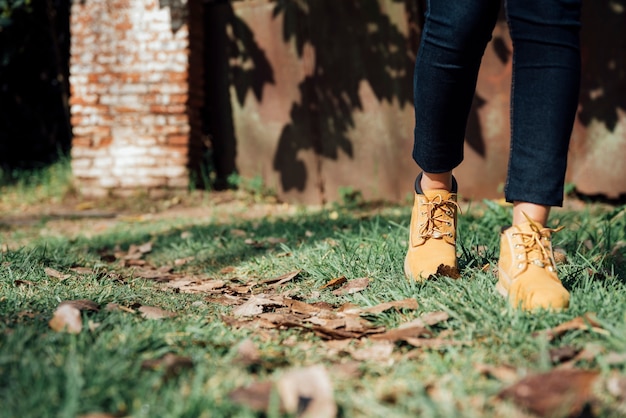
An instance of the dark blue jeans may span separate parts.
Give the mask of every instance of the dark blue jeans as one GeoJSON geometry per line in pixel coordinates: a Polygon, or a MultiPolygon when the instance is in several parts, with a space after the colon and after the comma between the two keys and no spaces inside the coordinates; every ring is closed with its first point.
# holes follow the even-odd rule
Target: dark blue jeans
{"type": "MultiPolygon", "coordinates": [[[[580,78],[580,61],[579,38],[581,0],[506,0],[505,7],[513,45],[513,77],[511,93],[511,144],[505,194],[507,201],[521,201],[553,206],[562,206],[568,147],[578,102],[580,78]]],[[[413,158],[425,172],[440,173],[450,171],[459,165],[463,158],[463,145],[467,120],[475,89],[480,62],[497,20],[501,0],[428,0],[425,23],[415,68],[414,81],[414,99],[416,122],[413,158]]]]}

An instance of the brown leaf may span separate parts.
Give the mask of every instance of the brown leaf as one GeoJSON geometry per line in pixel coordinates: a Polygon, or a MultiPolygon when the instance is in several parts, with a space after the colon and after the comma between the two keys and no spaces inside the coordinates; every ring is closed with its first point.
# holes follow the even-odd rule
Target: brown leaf
{"type": "Polygon", "coordinates": [[[388,364],[391,359],[391,355],[393,352],[394,346],[391,342],[384,341],[378,342],[362,348],[350,351],[351,356],[356,360],[361,361],[373,361],[388,364]]]}
{"type": "Polygon", "coordinates": [[[65,280],[71,277],[71,275],[69,274],[65,274],[59,271],[49,267],[45,267],[44,270],[45,274],[49,276],[50,277],[55,278],[61,280],[65,280]]]}
{"type": "Polygon", "coordinates": [[[231,392],[230,392],[229,396],[232,401],[237,404],[244,405],[251,409],[261,412],[267,410],[269,406],[269,402],[273,387],[272,382],[256,382],[246,387],[238,388],[231,392]]]}
{"type": "Polygon", "coordinates": [[[265,279],[259,282],[259,284],[264,284],[268,285],[273,284],[275,288],[276,287],[280,286],[292,280],[296,277],[297,277],[301,270],[297,270],[282,275],[274,278],[265,279]]]}
{"type": "Polygon", "coordinates": [[[611,352],[605,355],[604,358],[604,362],[608,365],[612,366],[626,364],[626,353],[611,352]]]}
{"type": "Polygon", "coordinates": [[[340,379],[353,380],[359,378],[363,375],[361,368],[361,363],[357,361],[351,361],[347,362],[338,364],[333,364],[330,371],[333,375],[342,378],[340,379]]]}
{"type": "Polygon", "coordinates": [[[229,285],[228,288],[229,291],[240,294],[245,294],[250,293],[251,289],[256,285],[253,284],[249,284],[245,285],[229,285]]]}
{"type": "Polygon", "coordinates": [[[401,341],[405,341],[410,338],[417,338],[421,336],[429,336],[433,333],[426,328],[421,326],[412,326],[410,327],[398,328],[390,330],[386,332],[380,334],[374,335],[371,338],[375,340],[385,340],[391,342],[401,341]]]}
{"type": "Polygon", "coordinates": [[[547,338],[549,342],[559,337],[572,330],[591,330],[602,333],[606,332],[602,328],[601,324],[598,323],[594,313],[586,313],[584,315],[563,323],[551,329],[533,333],[535,337],[543,333],[547,338]]]}
{"type": "Polygon", "coordinates": [[[235,237],[245,237],[247,236],[247,232],[241,229],[231,229],[229,232],[231,233],[229,234],[235,237]]]}
{"type": "Polygon", "coordinates": [[[453,346],[471,345],[467,342],[454,340],[441,338],[405,338],[404,341],[416,348],[427,348],[437,350],[448,347],[453,346]]]}
{"type": "Polygon", "coordinates": [[[366,329],[362,331],[350,331],[342,329],[334,329],[322,326],[314,326],[311,328],[320,338],[327,339],[357,339],[369,335],[379,334],[385,331],[385,327],[372,328],[366,329]]]}
{"type": "Polygon", "coordinates": [[[52,318],[49,322],[50,328],[58,332],[67,332],[73,334],[79,334],[82,330],[82,320],[80,310],[73,306],[68,304],[60,305],[55,311],[52,318]]]}
{"type": "Polygon", "coordinates": [[[182,293],[201,293],[210,292],[219,289],[223,288],[225,285],[225,281],[221,280],[207,280],[190,278],[181,278],[169,282],[166,286],[177,290],[182,293]]]}
{"type": "Polygon", "coordinates": [[[153,280],[159,282],[163,282],[170,281],[174,276],[167,271],[164,271],[160,269],[148,268],[138,269],[133,271],[133,277],[143,279],[149,280],[153,280]]]}
{"type": "Polygon", "coordinates": [[[269,237],[265,239],[266,242],[272,245],[276,245],[276,244],[288,242],[286,238],[269,237]]]}
{"type": "Polygon", "coordinates": [[[163,370],[166,377],[169,377],[177,375],[184,369],[193,367],[193,362],[191,358],[186,356],[181,356],[171,353],[167,353],[161,358],[143,361],[141,365],[142,369],[163,370]]]}
{"type": "Polygon", "coordinates": [[[152,241],[139,245],[135,245],[133,244],[129,247],[127,255],[122,258],[129,260],[132,259],[137,259],[141,257],[145,254],[149,253],[153,250],[152,241]]]}
{"type": "Polygon", "coordinates": [[[135,266],[147,266],[148,264],[147,260],[131,258],[129,259],[125,259],[122,261],[122,265],[130,267],[135,266]]]}
{"type": "Polygon", "coordinates": [[[436,275],[449,277],[453,279],[459,279],[461,276],[459,271],[457,267],[449,266],[442,264],[438,266],[437,270],[436,275]]]}
{"type": "Polygon", "coordinates": [[[360,278],[351,280],[346,283],[340,288],[332,292],[335,295],[343,295],[356,293],[365,290],[369,286],[371,279],[367,278],[360,278]]]}
{"type": "Polygon", "coordinates": [[[29,280],[18,279],[14,281],[14,285],[16,286],[20,286],[24,285],[33,286],[35,285],[35,283],[29,280]]]}
{"type": "Polygon", "coordinates": [[[338,287],[342,285],[347,282],[347,280],[345,276],[340,276],[342,277],[335,278],[327,282],[327,283],[320,287],[320,289],[333,288],[338,287]]]}
{"type": "Polygon", "coordinates": [[[485,364],[477,364],[474,366],[477,371],[483,375],[492,377],[502,382],[511,383],[518,380],[518,374],[516,369],[511,366],[506,365],[502,365],[498,366],[485,364]]]}
{"type": "Polygon", "coordinates": [[[573,369],[576,364],[580,361],[585,361],[589,362],[595,360],[598,356],[603,350],[602,346],[591,344],[587,344],[585,348],[581,350],[572,358],[562,363],[557,367],[560,369],[573,369]]]}
{"type": "Polygon", "coordinates": [[[446,321],[449,319],[449,315],[445,312],[441,311],[435,311],[433,312],[425,313],[418,318],[409,322],[400,325],[399,329],[416,327],[420,327],[433,326],[446,321]]]}
{"type": "Polygon", "coordinates": [[[82,275],[86,275],[93,274],[94,272],[94,270],[90,268],[82,267],[74,267],[70,268],[70,272],[71,271],[78,274],[82,275]]]}
{"type": "Polygon", "coordinates": [[[551,348],[549,351],[550,360],[551,360],[553,364],[558,364],[575,358],[577,354],[582,350],[576,347],[570,346],[559,347],[551,348]]]}
{"type": "Polygon", "coordinates": [[[272,298],[262,294],[260,295],[255,295],[251,296],[249,300],[234,310],[233,313],[236,316],[254,316],[258,315],[264,311],[264,307],[269,306],[284,306],[282,299],[283,298],[275,297],[272,298]]]}
{"type": "Polygon", "coordinates": [[[261,354],[257,347],[252,340],[248,338],[240,343],[237,349],[237,354],[235,358],[235,362],[247,366],[258,364],[261,358],[261,354]]]}
{"type": "Polygon", "coordinates": [[[606,380],[606,388],[609,393],[618,400],[622,402],[626,400],[626,377],[619,375],[613,375],[606,380]]]}
{"type": "Polygon", "coordinates": [[[72,300],[62,301],[58,306],[68,305],[72,306],[81,311],[93,311],[98,312],[100,308],[98,304],[90,300],[84,299],[78,300],[72,300]]]}
{"type": "Polygon", "coordinates": [[[220,274],[228,274],[233,273],[236,271],[236,267],[232,266],[226,266],[220,270],[220,274]]]}
{"type": "Polygon", "coordinates": [[[174,260],[174,265],[177,266],[181,266],[186,264],[196,259],[195,258],[194,256],[190,256],[188,257],[177,259],[174,260]]]}
{"type": "Polygon", "coordinates": [[[336,417],[338,411],[334,398],[332,383],[326,370],[323,366],[319,365],[306,368],[291,370],[281,376],[277,383],[277,389],[283,406],[287,413],[297,413],[299,417],[320,418],[327,418],[336,417]]]}
{"type": "Polygon", "coordinates": [[[120,305],[116,303],[108,303],[105,307],[105,311],[113,312],[116,311],[122,311],[133,314],[137,312],[136,311],[130,308],[120,305]]]}
{"type": "Polygon", "coordinates": [[[592,400],[592,385],[600,373],[594,371],[578,370],[560,370],[556,369],[546,373],[532,375],[501,391],[498,396],[501,399],[506,399],[542,417],[571,416],[578,416],[588,402],[592,400]]]}
{"type": "Polygon", "coordinates": [[[176,313],[162,309],[157,307],[147,306],[139,306],[138,310],[144,318],[149,319],[159,319],[175,317],[176,313]]]}
{"type": "Polygon", "coordinates": [[[292,299],[285,299],[284,301],[286,306],[294,313],[300,313],[310,315],[316,314],[322,310],[322,308],[303,302],[292,299]]]}
{"type": "Polygon", "coordinates": [[[399,309],[409,309],[414,310],[418,309],[418,305],[417,301],[413,298],[407,298],[407,299],[389,302],[382,303],[371,307],[362,309],[363,313],[375,314],[379,314],[386,311],[394,308],[399,309]]]}

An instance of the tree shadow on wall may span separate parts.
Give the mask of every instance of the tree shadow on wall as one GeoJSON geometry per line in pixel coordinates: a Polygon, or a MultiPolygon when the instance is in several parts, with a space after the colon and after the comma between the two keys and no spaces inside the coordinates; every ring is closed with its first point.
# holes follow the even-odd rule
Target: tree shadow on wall
{"type": "MultiPolygon", "coordinates": [[[[281,183],[284,190],[303,190],[307,183],[307,168],[300,155],[301,151],[312,150],[317,160],[315,169],[321,174],[321,157],[337,160],[341,151],[353,158],[353,145],[347,134],[355,125],[354,112],[364,109],[364,104],[358,92],[363,82],[367,82],[378,100],[390,102],[395,99],[402,105],[412,103],[412,77],[416,44],[399,29],[381,9],[380,2],[376,0],[345,1],[327,0],[304,1],[278,0],[274,10],[274,16],[284,15],[283,37],[285,42],[295,42],[298,55],[302,57],[307,44],[314,52],[314,63],[299,86],[300,102],[293,104],[290,114],[291,122],[283,128],[273,162],[273,168],[280,173],[281,183]]],[[[419,2],[399,0],[393,0],[405,4],[411,15],[418,16],[419,2]]],[[[317,184],[322,192],[324,184],[317,184]]]]}
{"type": "Polygon", "coordinates": [[[242,106],[248,92],[252,92],[257,101],[261,102],[263,98],[263,89],[266,84],[274,84],[274,72],[264,52],[257,43],[253,32],[246,22],[237,16],[230,1],[217,1],[205,5],[203,22],[204,26],[204,90],[205,103],[202,112],[202,134],[209,139],[212,149],[212,157],[216,178],[213,186],[217,189],[223,189],[229,186],[228,176],[237,172],[236,166],[237,142],[233,119],[233,111],[231,103],[231,87],[238,101],[242,106]]]}
{"type": "MultiPolygon", "coordinates": [[[[475,92],[472,105],[467,122],[465,136],[465,140],[468,146],[479,155],[484,158],[486,157],[486,145],[479,113],[481,108],[487,104],[488,99],[475,92]]],[[[513,51],[509,47],[504,38],[500,35],[494,35],[491,41],[486,48],[491,48],[503,66],[507,64],[511,60],[513,51]]],[[[497,25],[507,21],[503,2],[500,6],[500,10],[497,25]]]]}
{"type": "Polygon", "coordinates": [[[578,116],[583,124],[587,126],[595,119],[604,123],[608,130],[614,131],[619,119],[618,110],[626,111],[626,54],[626,41],[623,28],[626,6],[626,0],[615,0],[598,4],[591,2],[583,2],[583,17],[581,37],[583,69],[580,100],[581,108],[578,116]]]}

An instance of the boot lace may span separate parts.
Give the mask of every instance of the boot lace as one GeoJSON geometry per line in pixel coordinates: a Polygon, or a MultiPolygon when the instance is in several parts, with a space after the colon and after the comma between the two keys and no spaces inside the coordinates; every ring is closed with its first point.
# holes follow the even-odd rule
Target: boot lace
{"type": "MultiPolygon", "coordinates": [[[[531,263],[541,268],[546,268],[552,272],[556,270],[556,263],[552,252],[551,241],[551,234],[561,231],[564,227],[562,226],[556,229],[546,228],[542,228],[533,221],[529,219],[530,223],[531,232],[516,232],[511,235],[520,237],[520,241],[515,247],[524,249],[524,255],[521,255],[520,262],[524,258],[529,263],[531,263]]],[[[517,268],[523,268],[524,263],[522,261],[517,268]]]]}
{"type": "Polygon", "coordinates": [[[431,200],[424,203],[425,210],[421,212],[422,216],[426,217],[425,221],[419,227],[419,234],[424,238],[441,238],[445,236],[453,237],[453,233],[449,230],[453,226],[454,214],[455,210],[461,211],[460,206],[453,200],[444,200],[440,194],[431,200]]]}

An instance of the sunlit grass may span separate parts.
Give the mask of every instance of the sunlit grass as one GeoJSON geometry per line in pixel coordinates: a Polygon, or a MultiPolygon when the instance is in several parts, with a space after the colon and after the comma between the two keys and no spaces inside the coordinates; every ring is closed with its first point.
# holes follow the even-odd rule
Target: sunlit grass
{"type": "MultiPolygon", "coordinates": [[[[277,330],[232,329],[221,320],[232,308],[212,303],[202,294],[187,294],[161,290],[160,284],[133,277],[133,269],[106,260],[102,255],[151,241],[154,249],[144,258],[154,266],[173,266],[175,272],[216,278],[255,281],[300,269],[299,277],[281,290],[305,302],[326,302],[336,306],[349,302],[362,306],[414,297],[420,306],[415,312],[384,312],[371,320],[391,328],[427,312],[444,311],[451,317],[436,330],[466,344],[433,350],[397,344],[389,361],[362,360],[358,378],[331,373],[341,416],[446,417],[511,416],[512,407],[494,399],[506,384],[479,372],[475,365],[511,366],[521,376],[554,368],[548,350],[565,346],[593,350],[594,356],[579,362],[576,367],[598,370],[605,376],[625,373],[626,337],[626,271],[626,213],[624,208],[591,207],[584,211],[555,211],[552,222],[567,227],[554,237],[554,244],[565,252],[568,261],[559,267],[562,279],[572,295],[572,307],[565,312],[528,314],[510,308],[494,290],[496,278],[491,267],[497,265],[499,228],[510,219],[509,209],[495,204],[479,204],[459,218],[461,280],[442,278],[418,284],[404,280],[402,265],[408,233],[409,207],[367,211],[354,206],[245,221],[236,218],[205,220],[166,219],[153,222],[120,221],[101,233],[33,237],[26,245],[0,253],[0,415],[12,417],[78,416],[97,411],[132,417],[263,416],[229,400],[229,392],[254,381],[272,379],[292,367],[322,364],[329,369],[353,361],[348,353],[330,353],[325,343],[314,335],[297,329],[277,330]],[[77,335],[52,332],[47,323],[61,300],[88,299],[100,304],[100,312],[82,313],[86,329],[77,335]],[[589,312],[596,313],[604,332],[575,331],[551,342],[535,333],[589,312]],[[194,366],[170,377],[164,370],[145,369],[141,363],[169,353],[190,357],[194,366]],[[330,278],[372,278],[369,288],[351,295],[338,296],[321,288],[330,278]],[[110,302],[134,309],[140,305],[156,306],[178,313],[174,319],[149,320],[132,313],[103,309],[110,302]],[[261,351],[261,364],[253,368],[236,363],[236,346],[250,337],[261,351]],[[78,266],[92,270],[61,281],[45,273],[46,266],[65,273],[78,266]],[[174,266],[174,260],[194,257],[187,264],[174,266]]],[[[597,410],[613,417],[621,403],[607,394],[597,410]]],[[[20,228],[0,232],[0,240],[13,236],[20,228]]],[[[28,228],[45,228],[45,222],[28,228]]]]}

